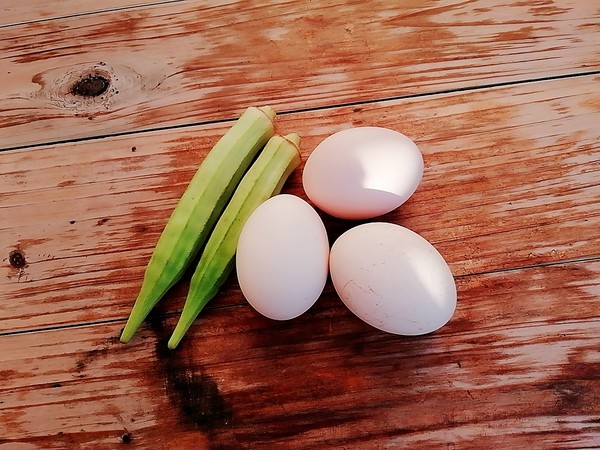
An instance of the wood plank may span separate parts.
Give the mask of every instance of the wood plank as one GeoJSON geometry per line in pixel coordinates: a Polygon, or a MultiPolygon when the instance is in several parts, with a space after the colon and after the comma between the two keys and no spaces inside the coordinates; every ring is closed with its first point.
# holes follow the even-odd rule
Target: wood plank
{"type": "Polygon", "coordinates": [[[325,296],[304,317],[288,322],[274,322],[260,316],[247,305],[208,310],[176,353],[163,348],[176,319],[155,316],[151,325],[126,346],[116,341],[122,322],[0,337],[0,363],[3,381],[0,391],[0,445],[45,448],[69,447],[103,449],[114,448],[125,439],[141,449],[197,448],[202,449],[372,448],[461,449],[502,448],[570,449],[595,448],[600,441],[600,323],[599,310],[600,260],[469,276],[459,279],[459,305],[454,319],[438,332],[424,337],[405,338],[383,333],[359,321],[332,295],[325,296]]]}
{"type": "Polygon", "coordinates": [[[46,2],[34,1],[25,2],[18,0],[3,0],[0,6],[0,28],[34,22],[53,20],[68,17],[79,16],[122,9],[127,9],[155,4],[171,3],[178,0],[149,1],[145,2],[141,0],[106,0],[100,5],[83,0],[65,0],[50,3],[46,2]]]}
{"type": "Polygon", "coordinates": [[[389,2],[385,0],[364,2],[291,0],[284,2],[227,2],[223,4],[195,1],[53,20],[4,28],[0,32],[0,50],[3,81],[0,85],[0,147],[6,148],[161,127],[234,118],[249,104],[269,103],[281,112],[491,84],[512,82],[600,70],[600,50],[598,44],[600,12],[593,2],[559,0],[552,3],[486,0],[462,2],[443,0],[389,2]],[[101,76],[109,82],[104,92],[94,97],[80,96],[74,88],[78,80],[101,76]]]}
{"type": "MultiPolygon", "coordinates": [[[[317,143],[332,132],[354,125],[378,125],[400,130],[415,139],[425,156],[426,168],[423,182],[409,202],[381,219],[405,225],[423,235],[441,251],[456,276],[600,256],[600,131],[596,125],[600,119],[599,77],[587,77],[414,99],[283,115],[276,122],[281,133],[297,131],[303,136],[302,151],[304,161],[317,143]]],[[[207,126],[115,137],[110,139],[0,153],[0,292],[0,333],[126,317],[140,285],[143,271],[167,218],[204,155],[230,124],[222,123],[207,126]],[[27,265],[19,269],[8,264],[11,251],[22,252],[27,265]]],[[[244,301],[233,278],[214,305],[237,304],[244,301]]],[[[355,223],[324,217],[332,241],[355,223]]],[[[185,280],[168,297],[169,310],[177,310],[186,291],[185,280]]],[[[284,191],[302,196],[301,168],[293,174],[284,191]]]]}

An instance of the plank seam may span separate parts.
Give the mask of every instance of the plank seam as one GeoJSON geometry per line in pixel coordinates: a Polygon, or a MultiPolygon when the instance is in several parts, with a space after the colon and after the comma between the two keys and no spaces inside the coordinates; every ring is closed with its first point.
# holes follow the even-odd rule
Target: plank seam
{"type": "MultiPolygon", "coordinates": [[[[493,89],[517,86],[529,84],[575,78],[580,78],[600,75],[600,70],[593,70],[584,72],[556,75],[527,79],[484,84],[477,86],[466,86],[457,88],[410,94],[355,101],[356,102],[345,102],[332,105],[293,109],[276,113],[280,116],[350,107],[354,107],[376,103],[384,103],[447,95],[458,93],[483,91],[493,89]]],[[[216,119],[177,125],[173,125],[99,135],[53,141],[42,143],[13,146],[0,149],[0,153],[4,152],[89,141],[147,133],[227,123],[235,121],[235,117],[223,119],[216,119]]]]}

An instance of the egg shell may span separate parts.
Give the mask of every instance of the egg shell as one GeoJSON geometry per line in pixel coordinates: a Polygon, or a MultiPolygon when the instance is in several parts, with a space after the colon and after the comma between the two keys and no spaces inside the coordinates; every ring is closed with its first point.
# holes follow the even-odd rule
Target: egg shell
{"type": "Polygon", "coordinates": [[[424,165],[422,154],[414,142],[406,136],[394,130],[378,127],[355,127],[332,134],[321,142],[312,152],[306,162],[303,171],[303,187],[309,199],[320,209],[332,216],[344,219],[365,219],[379,216],[395,209],[405,202],[416,190],[422,178],[424,165]]]}
{"type": "Polygon", "coordinates": [[[449,321],[455,311],[457,299],[456,286],[451,272],[443,257],[426,239],[406,228],[392,223],[375,222],[357,226],[342,234],[333,244],[330,256],[330,271],[334,287],[340,298],[355,315],[372,326],[387,332],[402,335],[421,335],[437,330],[449,321]]]}
{"type": "Polygon", "coordinates": [[[329,241],[323,222],[312,206],[296,195],[282,194],[273,197],[259,206],[248,219],[243,228],[239,238],[236,256],[236,267],[238,280],[243,294],[253,308],[266,317],[277,320],[289,320],[306,312],[316,301],[323,291],[328,275],[329,241]]]}

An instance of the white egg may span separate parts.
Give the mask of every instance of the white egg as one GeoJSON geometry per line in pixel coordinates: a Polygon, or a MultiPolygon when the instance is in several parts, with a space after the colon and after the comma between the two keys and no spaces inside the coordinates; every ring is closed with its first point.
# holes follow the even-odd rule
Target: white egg
{"type": "Polygon", "coordinates": [[[318,208],[335,217],[346,219],[365,219],[379,216],[395,209],[405,202],[416,190],[422,178],[424,165],[422,155],[415,143],[403,134],[390,129],[375,127],[355,127],[338,132],[323,140],[313,151],[306,162],[303,172],[303,187],[308,197],[318,208]]]}
{"type": "Polygon", "coordinates": [[[289,320],[306,312],[316,301],[324,289],[328,273],[329,244],[325,227],[317,212],[305,201],[297,196],[282,194],[273,197],[259,206],[248,219],[243,228],[238,243],[236,258],[237,277],[242,291],[249,303],[261,314],[274,320],[289,320]]]}
{"type": "Polygon", "coordinates": [[[335,290],[348,308],[362,320],[383,331],[401,335],[421,335],[437,330],[449,321],[456,309],[457,293],[453,276],[442,255],[426,240],[415,232],[401,226],[389,223],[377,222],[360,225],[342,234],[333,244],[330,255],[330,271],[335,290]]]}

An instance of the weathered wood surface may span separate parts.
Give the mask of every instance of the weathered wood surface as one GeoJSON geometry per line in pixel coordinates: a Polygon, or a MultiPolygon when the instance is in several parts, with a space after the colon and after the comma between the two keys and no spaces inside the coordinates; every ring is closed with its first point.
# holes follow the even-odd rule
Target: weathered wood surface
{"type": "MultiPolygon", "coordinates": [[[[335,131],[352,125],[369,124],[399,129],[415,139],[423,151],[427,167],[422,184],[407,204],[383,218],[415,229],[438,247],[450,264],[454,274],[459,275],[600,256],[600,129],[595,125],[600,118],[599,76],[585,77],[408,100],[382,102],[361,106],[284,115],[276,119],[281,133],[297,131],[304,137],[301,145],[304,161],[318,142],[335,131]]],[[[229,123],[205,127],[197,127],[4,153],[0,170],[0,230],[0,253],[6,261],[11,251],[20,251],[28,264],[20,269],[6,264],[0,267],[0,287],[5,298],[19,301],[0,303],[0,331],[9,332],[126,316],[139,288],[144,268],[165,222],[200,161],[229,123]]],[[[302,166],[291,177],[285,191],[305,197],[300,184],[302,166]]],[[[338,232],[355,224],[350,222],[328,219],[332,242],[338,232]]]]}
{"type": "Polygon", "coordinates": [[[248,104],[263,103],[287,111],[378,99],[600,70],[600,47],[598,43],[600,12],[594,1],[412,1],[380,1],[348,2],[344,0],[312,2],[298,0],[282,2],[209,2],[195,1],[158,5],[30,23],[4,28],[0,36],[0,64],[2,68],[0,88],[0,146],[4,148],[175,125],[195,123],[236,117],[248,104]],[[104,76],[110,83],[102,95],[93,99],[71,94],[75,82],[91,74],[104,76]]]}
{"type": "MultiPolygon", "coordinates": [[[[337,2],[257,2],[105,2],[100,7],[69,0],[48,13],[47,4],[2,2],[12,15],[1,22],[32,22],[0,28],[1,56],[0,148],[25,147],[0,154],[0,449],[113,449],[125,444],[142,449],[286,449],[290,448],[547,449],[600,448],[600,133],[599,8],[592,2],[559,1],[465,2],[355,2],[344,11],[337,2]],[[245,105],[271,103],[282,113],[276,121],[281,132],[299,131],[304,159],[325,136],[352,125],[382,125],[404,131],[420,145],[427,163],[423,182],[409,203],[382,219],[406,225],[429,239],[445,256],[457,278],[459,306],[451,322],[433,335],[406,339],[382,333],[357,320],[338,300],[330,283],[313,309],[292,322],[277,323],[261,317],[246,304],[233,276],[176,352],[165,351],[187,284],[178,284],[128,347],[117,340],[140,282],[144,267],[168,215],[205,153],[245,105]],[[30,81],[72,76],[97,61],[107,62],[97,70],[120,68],[118,92],[73,104],[30,81]],[[165,75],[167,64],[190,68],[145,91],[141,85],[165,75]],[[197,123],[191,126],[140,133],[141,129],[197,123]],[[242,52],[250,52],[250,63],[237,67],[242,52]],[[78,17],[56,18],[70,8],[78,17]],[[85,141],[59,144],[53,142],[77,137],[85,141]]],[[[325,217],[332,239],[354,224],[325,217]]],[[[303,196],[298,169],[285,190],[303,196]]]]}
{"type": "Polygon", "coordinates": [[[87,326],[4,337],[2,358],[4,384],[0,389],[0,430],[8,443],[32,443],[43,448],[60,448],[76,443],[84,448],[114,448],[124,434],[139,448],[268,448],[522,448],[527,442],[537,448],[597,448],[600,435],[600,321],[598,314],[600,260],[461,277],[458,282],[461,301],[455,319],[434,335],[418,338],[400,338],[372,329],[351,315],[329,289],[315,307],[299,320],[280,324],[261,317],[247,305],[209,310],[179,351],[171,354],[164,347],[175,320],[158,318],[127,347],[116,342],[122,323],[87,326]]]}

